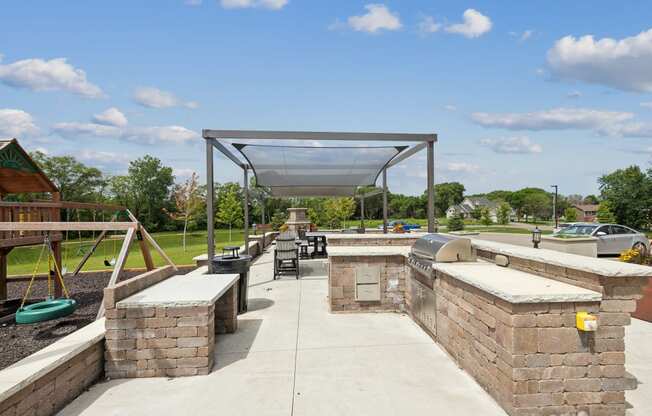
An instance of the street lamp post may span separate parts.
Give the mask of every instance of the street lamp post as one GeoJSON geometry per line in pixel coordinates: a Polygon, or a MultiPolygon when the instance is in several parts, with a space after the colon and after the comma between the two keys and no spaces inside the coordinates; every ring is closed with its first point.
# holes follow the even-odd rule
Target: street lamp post
{"type": "Polygon", "coordinates": [[[551,187],[555,189],[555,191],[553,199],[553,215],[555,223],[555,228],[558,228],[558,215],[557,210],[558,190],[558,185],[551,185],[551,187]]]}

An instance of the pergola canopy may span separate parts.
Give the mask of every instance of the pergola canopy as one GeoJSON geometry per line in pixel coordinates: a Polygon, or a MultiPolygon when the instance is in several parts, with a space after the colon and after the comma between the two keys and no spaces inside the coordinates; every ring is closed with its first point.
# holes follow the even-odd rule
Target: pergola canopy
{"type": "Polygon", "coordinates": [[[358,147],[342,147],[258,145],[234,143],[234,147],[239,150],[255,174],[257,185],[269,188],[273,197],[302,196],[354,196],[358,187],[374,185],[378,176],[387,164],[406,148],[406,146],[358,147]]]}
{"type": "MultiPolygon", "coordinates": [[[[208,258],[212,259],[215,253],[214,238],[214,169],[213,150],[216,149],[243,170],[244,204],[244,227],[245,251],[248,252],[249,219],[248,206],[249,197],[248,182],[248,173],[251,169],[256,176],[257,185],[268,187],[274,196],[353,196],[359,186],[374,185],[378,176],[382,173],[383,215],[383,233],[388,231],[387,170],[422,150],[427,149],[427,204],[428,232],[436,232],[436,225],[434,203],[434,144],[437,140],[437,134],[401,133],[327,132],[239,130],[219,130],[203,129],[202,136],[206,141],[206,149],[208,258]],[[406,146],[362,147],[324,147],[319,141],[394,142],[414,142],[419,143],[406,150],[406,146]],[[225,144],[238,139],[253,140],[257,144],[241,143],[231,143],[243,157],[236,156],[225,144]],[[277,141],[294,140],[312,142],[312,146],[287,146],[277,141]],[[271,141],[277,145],[258,145],[259,141],[271,141]]],[[[208,262],[209,271],[212,272],[212,262],[208,262]]],[[[365,196],[361,196],[362,204],[365,196]]]]}

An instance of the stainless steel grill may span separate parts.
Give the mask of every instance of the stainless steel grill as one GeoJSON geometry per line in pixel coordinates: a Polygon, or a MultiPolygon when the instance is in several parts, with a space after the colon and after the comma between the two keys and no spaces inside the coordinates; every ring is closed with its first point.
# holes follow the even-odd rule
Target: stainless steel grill
{"type": "Polygon", "coordinates": [[[410,311],[415,320],[432,336],[436,338],[436,298],[434,290],[435,273],[431,266],[435,262],[446,262],[475,261],[470,238],[460,238],[434,233],[436,234],[428,234],[416,241],[407,262],[416,273],[412,273],[409,287],[410,293],[410,311]]]}
{"type": "Polygon", "coordinates": [[[428,234],[416,241],[411,250],[409,261],[410,264],[423,271],[431,271],[431,266],[433,262],[447,262],[470,261],[475,261],[471,246],[471,240],[467,238],[459,238],[436,233],[434,234],[428,234]]]}

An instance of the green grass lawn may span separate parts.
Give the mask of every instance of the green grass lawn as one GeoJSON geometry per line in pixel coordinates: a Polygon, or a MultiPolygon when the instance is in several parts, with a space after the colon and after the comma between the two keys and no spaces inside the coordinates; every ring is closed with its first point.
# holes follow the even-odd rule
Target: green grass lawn
{"type": "MultiPolygon", "coordinates": [[[[182,242],[183,236],[180,232],[151,233],[153,237],[169,257],[178,265],[193,264],[192,258],[206,252],[206,231],[187,233],[186,240],[186,251],[183,250],[182,242]]],[[[42,246],[32,246],[30,247],[19,247],[12,250],[8,257],[8,275],[31,275],[36,264],[42,246]]],[[[112,268],[104,265],[104,259],[110,260],[116,257],[122,244],[123,237],[117,236],[108,240],[103,241],[85,265],[83,270],[103,270],[112,268]]],[[[75,268],[85,253],[92,245],[92,240],[82,240],[81,244],[77,241],[64,242],[62,256],[63,267],[71,271],[75,268]]],[[[229,230],[216,230],[215,240],[218,251],[225,245],[242,245],[244,240],[242,230],[232,230],[232,241],[229,241],[229,230]]],[[[140,251],[138,242],[134,241],[131,246],[127,262],[126,268],[145,267],[140,251]]],[[[150,247],[154,261],[158,266],[166,263],[154,249],[150,247]]],[[[39,268],[39,273],[45,273],[47,269],[47,259],[44,257],[39,268]]]]}

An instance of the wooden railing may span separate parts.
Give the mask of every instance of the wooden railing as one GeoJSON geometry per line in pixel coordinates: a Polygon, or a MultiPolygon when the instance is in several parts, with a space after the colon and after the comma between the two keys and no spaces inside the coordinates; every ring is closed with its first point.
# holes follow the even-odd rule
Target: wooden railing
{"type": "MultiPolygon", "coordinates": [[[[0,222],[18,223],[29,222],[33,223],[38,222],[57,222],[61,221],[61,209],[69,209],[103,211],[121,211],[127,208],[117,205],[91,203],[46,201],[42,202],[16,202],[0,201],[0,222]]],[[[7,231],[0,230],[0,247],[4,246],[7,247],[14,245],[27,245],[33,240],[35,244],[45,235],[51,231],[33,230],[11,230],[7,231]],[[12,243],[8,240],[14,240],[12,243]]]]}

